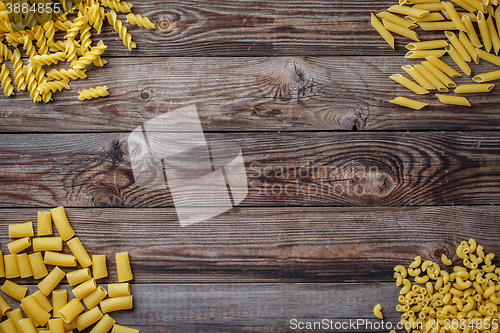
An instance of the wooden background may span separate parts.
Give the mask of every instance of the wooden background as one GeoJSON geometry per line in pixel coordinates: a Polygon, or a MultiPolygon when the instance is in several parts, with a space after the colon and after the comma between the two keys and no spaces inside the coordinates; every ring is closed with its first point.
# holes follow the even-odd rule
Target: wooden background
{"type": "MultiPolygon", "coordinates": [[[[388,320],[396,323],[397,288],[391,275],[395,264],[409,264],[416,255],[438,261],[443,252],[459,263],[453,251],[460,241],[473,237],[489,252],[500,253],[498,238],[500,215],[500,108],[498,89],[486,95],[471,95],[472,108],[441,106],[433,96],[419,97],[432,105],[419,113],[386,102],[399,95],[414,97],[389,79],[389,75],[402,72],[405,38],[396,37],[396,52],[389,48],[369,24],[370,13],[385,9],[395,1],[267,0],[198,0],[154,1],[134,0],[134,13],[149,16],[160,28],[154,32],[131,26],[130,31],[139,48],[130,53],[107,24],[100,37],[108,47],[103,56],[109,62],[104,68],[88,68],[89,79],[71,82],[72,90],[55,94],[55,103],[33,104],[26,93],[0,100],[0,250],[7,251],[7,224],[35,220],[37,210],[63,205],[76,232],[91,254],[107,254],[110,276],[103,283],[116,281],[114,252],[129,251],[134,273],[135,310],[114,314],[119,323],[139,328],[141,332],[293,332],[289,320],[334,320],[365,319],[376,322],[371,309],[379,302],[388,320]],[[135,185],[126,144],[128,133],[146,121],[171,110],[196,103],[207,139],[222,144],[235,141],[242,149],[249,180],[249,195],[239,206],[208,221],[180,228],[169,190],[146,190],[135,185]],[[334,174],[312,173],[302,176],[277,173],[282,168],[301,168],[312,170],[327,167],[361,171],[334,174]],[[111,97],[79,102],[77,90],[107,84],[111,97]],[[289,184],[305,189],[287,194],[267,191],[289,184]],[[298,98],[299,86],[315,81],[314,87],[298,98]]],[[[482,63],[470,66],[476,74],[494,69],[482,63]]],[[[389,331],[365,328],[339,331],[389,331]]],[[[469,78],[460,78],[457,83],[469,83],[469,78]]]]}

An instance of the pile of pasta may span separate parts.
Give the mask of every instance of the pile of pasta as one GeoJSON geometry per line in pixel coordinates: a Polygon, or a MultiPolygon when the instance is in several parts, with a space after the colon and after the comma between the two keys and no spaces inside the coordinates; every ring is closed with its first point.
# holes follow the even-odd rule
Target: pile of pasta
{"type": "Polygon", "coordinates": [[[139,333],[137,329],[118,325],[109,313],[114,311],[132,309],[133,301],[128,281],[133,279],[128,252],[116,253],[116,269],[119,283],[108,284],[108,290],[96,284],[96,280],[108,277],[106,258],[103,254],[90,257],[69,223],[63,207],[59,207],[46,212],[37,212],[37,237],[35,237],[32,222],[9,225],[9,237],[17,239],[8,243],[9,254],[3,255],[0,251],[0,277],[7,278],[0,289],[6,294],[20,302],[20,308],[14,310],[0,294],[0,316],[7,316],[6,320],[0,322],[0,330],[4,333],[59,333],[70,332],[75,329],[81,331],[95,323],[90,333],[105,333],[112,329],[112,333],[139,333]],[[38,283],[38,291],[27,296],[27,288],[8,279],[19,278],[43,279],[38,283]],[[66,289],[55,289],[65,277],[72,288],[73,297],[69,302],[66,289]],[[59,267],[76,267],[78,263],[82,268],[66,273],[59,267]],[[73,255],[61,253],[65,241],[73,255]],[[60,236],[53,236],[52,221],[53,221],[60,236]],[[45,265],[55,266],[49,273],[45,265]],[[25,253],[31,246],[33,250],[32,254],[25,253]],[[88,267],[92,266],[92,273],[88,267]],[[51,296],[52,302],[47,298],[51,296]]]}
{"type": "MultiPolygon", "coordinates": [[[[454,266],[452,273],[440,268],[439,264],[430,260],[423,261],[419,255],[408,267],[401,265],[396,266],[394,275],[397,286],[401,287],[396,310],[401,313],[401,320],[409,332],[413,327],[413,332],[476,332],[487,332],[494,333],[499,331],[500,323],[500,286],[499,282],[500,268],[492,263],[493,253],[485,254],[483,247],[477,244],[473,238],[468,241],[462,241],[455,251],[462,264],[454,266]]],[[[444,265],[451,266],[453,262],[443,254],[441,260],[444,265]]],[[[373,312],[379,314],[381,309],[377,307],[373,312]]]]}
{"type": "MultiPolygon", "coordinates": [[[[116,12],[129,13],[126,17],[128,23],[149,29],[156,29],[155,25],[146,17],[135,15],[131,13],[132,4],[115,0],[78,0],[76,7],[69,12],[76,16],[71,22],[66,15],[61,15],[42,24],[16,32],[11,23],[18,23],[9,21],[7,10],[4,1],[0,0],[0,63],[11,61],[14,73],[11,73],[5,63],[1,65],[0,80],[5,96],[15,95],[14,84],[18,91],[27,90],[34,102],[43,102],[47,103],[53,99],[53,94],[64,89],[70,89],[69,81],[87,78],[86,69],[91,66],[102,67],[108,62],[101,57],[107,46],[101,41],[94,43],[94,35],[101,34],[101,29],[105,20],[113,27],[129,51],[137,47],[126,27],[118,17],[116,12]],[[68,68],[50,70],[50,66],[61,62],[69,62],[68,68]],[[59,31],[63,32],[64,38],[58,39],[55,34],[59,31]],[[22,54],[30,58],[26,65],[23,60],[22,54]]],[[[79,91],[79,100],[85,100],[109,95],[108,88],[103,85],[79,91]]],[[[40,3],[40,0],[29,0],[30,5],[40,3]]],[[[28,0],[14,1],[27,4],[28,0]]],[[[66,5],[66,0],[60,0],[62,4],[66,5]]]]}
{"type": "MultiPolygon", "coordinates": [[[[400,0],[400,4],[389,7],[387,11],[376,14],[371,13],[371,24],[394,50],[395,46],[392,32],[415,41],[405,46],[409,51],[404,57],[410,59],[425,59],[419,64],[401,67],[414,81],[400,74],[391,75],[390,78],[417,94],[428,94],[430,90],[437,90],[436,97],[444,104],[471,106],[467,98],[457,95],[442,94],[452,89],[455,94],[481,93],[490,92],[495,85],[487,82],[500,79],[500,70],[475,75],[472,79],[475,83],[457,86],[453,79],[462,75],[439,58],[448,55],[460,71],[469,76],[473,73],[469,65],[472,60],[477,65],[481,59],[500,67],[500,58],[497,54],[500,50],[500,8],[496,0],[451,0],[452,2],[440,2],[440,0],[400,0]],[[413,29],[419,27],[425,31],[444,31],[443,39],[420,41],[419,37],[413,29]],[[474,26],[477,25],[479,34],[474,26]]],[[[403,97],[398,97],[389,102],[418,110],[426,106],[426,103],[403,97]]]]}

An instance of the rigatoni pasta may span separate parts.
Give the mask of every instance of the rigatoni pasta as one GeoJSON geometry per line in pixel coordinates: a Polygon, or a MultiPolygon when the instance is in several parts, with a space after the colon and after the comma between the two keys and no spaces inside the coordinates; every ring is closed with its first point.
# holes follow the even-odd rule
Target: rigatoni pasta
{"type": "Polygon", "coordinates": [[[91,293],[83,298],[84,303],[88,309],[91,309],[98,305],[102,300],[104,300],[107,295],[107,291],[101,286],[97,286],[97,288],[91,293]]]}
{"type": "Polygon", "coordinates": [[[41,307],[47,312],[49,312],[54,309],[52,305],[45,295],[45,294],[38,290],[38,291],[32,294],[32,295],[36,300],[41,307]]]}
{"type": "Polygon", "coordinates": [[[107,333],[113,326],[116,322],[112,317],[107,314],[94,326],[94,328],[89,332],[92,333],[107,333]]]}
{"type": "Polygon", "coordinates": [[[9,238],[16,238],[33,237],[34,233],[33,229],[32,222],[25,222],[27,223],[11,224],[9,226],[9,238]]]}
{"type": "Polygon", "coordinates": [[[72,289],[72,292],[77,299],[80,300],[94,291],[97,287],[97,286],[94,279],[92,279],[82,283],[76,287],[72,289]]]}
{"type": "Polygon", "coordinates": [[[75,233],[68,221],[64,208],[65,207],[59,207],[50,210],[53,221],[59,234],[64,241],[66,241],[73,237],[75,233]]]}
{"type": "Polygon", "coordinates": [[[67,304],[67,291],[63,289],[57,289],[59,290],[54,290],[52,291],[53,311],[53,317],[60,317],[59,311],[67,304]]]}
{"type": "Polygon", "coordinates": [[[9,250],[11,254],[16,254],[26,249],[31,246],[31,238],[29,237],[23,237],[25,238],[18,239],[7,244],[9,250]]]}
{"type": "Polygon", "coordinates": [[[84,311],[84,307],[83,306],[78,299],[74,298],[63,307],[59,312],[60,317],[62,318],[64,322],[68,323],[72,321],[82,312],[84,311]]]}
{"type": "Polygon", "coordinates": [[[37,237],[32,240],[33,248],[34,251],[62,251],[63,243],[62,238],[60,237],[37,237]]]}
{"type": "Polygon", "coordinates": [[[15,254],[9,254],[11,255],[6,255],[4,256],[5,270],[5,275],[7,279],[20,277],[20,273],[18,265],[17,255],[15,254]]]}
{"type": "Polygon", "coordinates": [[[33,274],[34,279],[39,279],[47,275],[48,273],[47,269],[43,260],[42,255],[40,252],[36,252],[29,255],[28,256],[33,274]]]}
{"type": "Polygon", "coordinates": [[[99,279],[107,277],[108,275],[107,267],[106,262],[106,256],[104,255],[93,255],[92,257],[92,261],[93,275],[94,279],[99,279]]]}
{"type": "Polygon", "coordinates": [[[118,278],[119,283],[120,282],[125,282],[129,281],[133,279],[133,276],[130,264],[128,252],[123,252],[119,253],[116,253],[115,257],[116,261],[116,266],[118,278]]]}
{"type": "Polygon", "coordinates": [[[77,264],[76,259],[73,255],[65,254],[57,252],[50,251],[46,251],[44,257],[44,263],[50,265],[65,267],[75,267],[77,264]]]}
{"type": "Polygon", "coordinates": [[[79,331],[81,331],[103,318],[103,314],[98,307],[95,307],[90,310],[81,314],[74,319],[76,327],[79,331]]]}
{"type": "Polygon", "coordinates": [[[70,286],[74,286],[86,281],[92,279],[92,277],[90,273],[90,269],[86,268],[82,269],[70,272],[69,271],[66,275],[67,279],[70,286]]]}
{"type": "Polygon", "coordinates": [[[112,329],[111,333],[139,333],[139,330],[116,324],[115,324],[112,329]]]}
{"type": "Polygon", "coordinates": [[[115,283],[113,284],[108,284],[108,291],[109,297],[117,297],[126,296],[130,295],[130,288],[129,283],[115,283]]]}
{"type": "Polygon", "coordinates": [[[18,266],[21,278],[27,278],[33,276],[33,274],[30,263],[29,259],[28,254],[24,253],[20,254],[19,253],[16,257],[18,262],[18,266]]]}
{"type": "Polygon", "coordinates": [[[50,314],[43,309],[32,295],[26,297],[21,301],[21,305],[24,307],[23,311],[37,323],[36,326],[41,325],[45,325],[50,318],[50,314]]]}
{"type": "Polygon", "coordinates": [[[52,220],[50,212],[44,211],[39,211],[37,214],[37,235],[40,236],[45,236],[52,235],[52,220]]]}
{"type": "Polygon", "coordinates": [[[115,297],[106,299],[100,302],[100,306],[103,313],[105,313],[122,310],[132,309],[133,305],[133,297],[134,296],[130,295],[129,296],[115,297]]]}
{"type": "Polygon", "coordinates": [[[60,268],[56,266],[38,285],[38,288],[47,296],[50,294],[61,281],[65,276],[65,273],[60,268]]]}
{"type": "Polygon", "coordinates": [[[79,264],[84,268],[86,268],[92,265],[92,261],[84,247],[78,237],[76,237],[67,242],[68,246],[76,258],[79,264]]]}
{"type": "Polygon", "coordinates": [[[9,280],[5,280],[5,282],[4,283],[0,289],[6,294],[19,301],[20,301],[25,297],[27,290],[27,288],[18,284],[15,283],[9,280]]]}

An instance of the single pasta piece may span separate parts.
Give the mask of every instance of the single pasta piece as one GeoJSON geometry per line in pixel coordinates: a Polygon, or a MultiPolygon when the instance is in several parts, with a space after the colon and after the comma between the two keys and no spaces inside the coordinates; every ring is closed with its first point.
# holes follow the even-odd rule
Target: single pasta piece
{"type": "Polygon", "coordinates": [[[89,332],[92,333],[107,333],[113,326],[116,322],[112,317],[107,314],[94,326],[94,328],[89,332]]]}
{"type": "Polygon", "coordinates": [[[60,61],[62,61],[66,60],[66,53],[64,52],[58,52],[48,55],[47,54],[34,56],[30,59],[32,64],[33,65],[41,65],[45,66],[49,65],[56,64],[60,61]]]}
{"type": "Polygon", "coordinates": [[[377,316],[377,318],[382,320],[383,318],[382,312],[381,311],[382,309],[380,304],[378,304],[373,308],[373,312],[375,316],[376,318],[377,316]]]}
{"type": "Polygon", "coordinates": [[[434,56],[438,58],[442,57],[446,52],[446,50],[418,50],[416,51],[410,51],[406,53],[405,58],[410,59],[415,59],[424,58],[428,56],[434,56]]]}
{"type": "Polygon", "coordinates": [[[82,283],[76,287],[72,289],[72,291],[75,297],[79,300],[93,292],[96,288],[97,287],[94,279],[92,279],[82,283]]]}
{"type": "Polygon", "coordinates": [[[23,286],[17,284],[9,280],[5,280],[5,281],[1,289],[4,293],[19,301],[20,301],[25,297],[27,290],[27,288],[23,286]]]}
{"type": "Polygon", "coordinates": [[[117,0],[101,0],[102,5],[111,9],[119,11],[123,13],[130,13],[133,5],[124,1],[122,2],[121,2],[117,0]]]}
{"type": "Polygon", "coordinates": [[[390,31],[405,37],[413,40],[419,42],[420,40],[416,32],[410,29],[405,28],[401,26],[395,24],[389,21],[383,20],[382,20],[385,28],[390,31]]]}
{"type": "MultiPolygon", "coordinates": [[[[478,37],[471,20],[468,16],[463,16],[462,18],[462,22],[463,22],[467,29],[467,35],[471,42],[476,48],[481,47],[482,47],[482,45],[478,37]]],[[[477,22],[477,18],[476,16],[476,20],[477,22]]]]}
{"type": "Polygon", "coordinates": [[[63,271],[57,266],[38,284],[38,288],[47,296],[51,293],[64,277],[65,275],[64,271],[63,271]]]}
{"type": "MultiPolygon", "coordinates": [[[[4,90],[4,94],[8,97],[9,96],[14,95],[14,88],[10,81],[12,81],[9,74],[10,74],[9,70],[4,63],[1,68],[0,75],[0,79],[1,85],[4,90]]],[[[0,44],[4,45],[1,43],[0,43],[0,44]]]]}
{"type": "Polygon", "coordinates": [[[68,89],[69,90],[71,89],[69,85],[67,80],[62,80],[60,81],[53,81],[41,83],[37,88],[41,93],[47,93],[61,91],[64,89],[68,89]]]}
{"type": "Polygon", "coordinates": [[[484,60],[493,64],[497,66],[500,66],[500,57],[487,52],[481,49],[476,48],[476,50],[478,53],[480,59],[484,60]]]}
{"type": "Polygon", "coordinates": [[[72,255],[60,253],[58,252],[46,251],[45,254],[44,259],[44,263],[50,265],[66,267],[74,267],[77,265],[76,258],[72,255]]]}
{"type": "Polygon", "coordinates": [[[391,13],[387,12],[381,12],[377,14],[376,15],[376,16],[387,21],[389,21],[393,23],[409,29],[418,27],[417,26],[417,25],[405,19],[391,13]]]}
{"type": "Polygon", "coordinates": [[[470,62],[471,58],[464,46],[453,32],[449,31],[445,31],[445,34],[448,39],[453,47],[455,48],[460,55],[465,61],[470,62]]]}
{"type": "Polygon", "coordinates": [[[427,61],[422,61],[421,64],[426,68],[442,83],[448,88],[453,88],[457,87],[456,83],[452,80],[444,73],[436,67],[429,62],[427,61]]]}
{"type": "Polygon", "coordinates": [[[79,100],[83,101],[83,100],[95,98],[108,96],[109,94],[107,86],[97,86],[96,88],[92,88],[83,90],[78,94],[80,94],[78,98],[79,100]]]}
{"type": "Polygon", "coordinates": [[[438,3],[428,3],[416,4],[411,8],[418,9],[429,11],[444,11],[444,6],[440,2],[438,3]]]}
{"type": "Polygon", "coordinates": [[[106,291],[102,286],[98,286],[93,292],[83,298],[83,300],[88,309],[91,309],[98,305],[107,295],[106,291]]]}
{"type": "Polygon", "coordinates": [[[390,33],[384,26],[375,16],[372,12],[371,17],[371,22],[372,26],[384,39],[393,49],[395,48],[394,43],[394,38],[390,33]]]}
{"type": "Polygon", "coordinates": [[[116,11],[112,10],[107,14],[107,17],[109,24],[113,26],[115,31],[119,33],[120,38],[122,39],[125,46],[131,51],[132,49],[137,47],[136,43],[132,41],[131,35],[127,31],[127,29],[117,17],[116,11]]]}
{"type": "Polygon", "coordinates": [[[41,307],[47,312],[50,312],[53,308],[52,304],[50,302],[44,294],[39,290],[33,294],[32,295],[36,300],[41,307]]]}
{"type": "Polygon", "coordinates": [[[35,252],[35,253],[28,255],[28,256],[33,274],[34,279],[39,279],[47,275],[48,273],[47,269],[43,261],[42,255],[41,252],[35,252]]]}
{"type": "Polygon", "coordinates": [[[419,110],[428,105],[427,103],[420,102],[418,101],[403,97],[398,97],[394,99],[389,102],[395,104],[409,108],[416,109],[414,110],[419,110]]]}
{"type": "Polygon", "coordinates": [[[92,258],[93,275],[94,279],[100,279],[108,276],[106,261],[106,259],[105,255],[93,255],[92,258]]]}
{"type": "Polygon", "coordinates": [[[481,74],[479,74],[473,77],[473,80],[477,82],[486,82],[500,79],[500,70],[495,71],[481,74]]]}
{"type": "Polygon", "coordinates": [[[448,42],[444,40],[433,40],[431,41],[419,42],[415,42],[407,44],[406,47],[408,50],[413,51],[421,50],[438,49],[446,47],[448,44],[448,42]]]}
{"type": "Polygon", "coordinates": [[[126,296],[110,298],[104,300],[100,302],[101,309],[103,313],[105,313],[122,310],[132,309],[133,305],[133,295],[128,295],[130,296],[126,296]]]}
{"type": "Polygon", "coordinates": [[[448,30],[452,30],[456,29],[455,24],[451,21],[440,21],[438,22],[422,22],[418,23],[419,27],[426,31],[435,31],[448,30]]]}
{"type": "Polygon", "coordinates": [[[78,262],[83,268],[87,268],[87,267],[92,265],[92,261],[89,256],[86,250],[81,242],[78,237],[76,237],[67,242],[68,246],[76,258],[78,262]]]}
{"type": "Polygon", "coordinates": [[[461,31],[460,30],[459,36],[459,40],[466,50],[470,56],[473,61],[477,64],[479,60],[479,57],[477,52],[475,48],[472,43],[467,36],[467,34],[461,31]]]}
{"type": "Polygon", "coordinates": [[[419,18],[429,14],[429,11],[418,9],[413,8],[399,5],[393,5],[386,10],[393,13],[394,13],[411,16],[413,17],[417,17],[419,18]]]}
{"type": "Polygon", "coordinates": [[[23,318],[25,319],[21,319],[18,323],[20,327],[20,332],[25,333],[37,333],[37,331],[34,325],[32,320],[29,318],[23,318]]]}
{"type": "Polygon", "coordinates": [[[445,19],[444,18],[441,14],[434,12],[435,13],[430,13],[420,18],[416,17],[409,16],[405,16],[405,19],[411,22],[417,23],[424,22],[429,22],[442,21],[445,19]]]}
{"type": "Polygon", "coordinates": [[[81,331],[98,321],[102,319],[104,315],[103,314],[98,307],[95,307],[90,310],[81,314],[74,319],[76,327],[79,331],[81,331]]]}
{"type": "Polygon", "coordinates": [[[33,250],[36,251],[62,251],[63,245],[62,238],[60,237],[36,237],[38,238],[33,238],[33,250]]]}
{"type": "Polygon", "coordinates": [[[115,257],[116,261],[116,266],[118,278],[119,283],[120,282],[125,282],[129,281],[133,279],[133,276],[130,264],[128,252],[123,252],[119,253],[116,253],[115,257]]]}
{"type": "Polygon", "coordinates": [[[410,65],[404,65],[406,66],[402,66],[402,69],[416,81],[419,85],[428,90],[434,90],[435,88],[426,78],[412,66],[410,65]]]}
{"type": "Polygon", "coordinates": [[[463,106],[468,106],[470,107],[471,105],[468,100],[464,97],[452,96],[440,94],[436,94],[436,97],[444,104],[456,105],[463,106]]]}
{"type": "Polygon", "coordinates": [[[471,70],[469,66],[465,61],[453,47],[454,46],[448,45],[445,49],[448,53],[452,59],[457,65],[466,75],[470,75],[471,74],[471,70]]]}
{"type": "MultiPolygon", "coordinates": [[[[391,78],[391,79],[417,94],[425,94],[429,93],[429,91],[403,76],[399,74],[395,74],[389,77],[391,78]]],[[[122,282],[121,280],[118,281],[122,282]]]]}
{"type": "Polygon", "coordinates": [[[63,321],[61,318],[57,318],[55,319],[50,319],[48,322],[49,333],[65,333],[63,321]]]}
{"type": "Polygon", "coordinates": [[[15,309],[8,312],[7,313],[7,318],[12,320],[17,330],[17,332],[22,332],[18,322],[23,319],[23,315],[21,309],[15,309]]]}
{"type": "Polygon", "coordinates": [[[21,278],[25,278],[33,276],[33,274],[30,263],[28,255],[26,253],[22,253],[17,255],[18,266],[21,278]]]}
{"type": "Polygon", "coordinates": [[[16,48],[11,59],[10,60],[13,65],[15,82],[17,87],[18,87],[18,91],[25,90],[27,85],[26,86],[25,77],[23,73],[23,63],[21,59],[21,55],[19,49],[16,48]]]}
{"type": "Polygon", "coordinates": [[[438,78],[425,67],[422,65],[415,65],[414,68],[426,78],[430,83],[434,85],[436,89],[440,92],[448,92],[449,90],[438,78]]]}
{"type": "Polygon", "coordinates": [[[487,52],[490,52],[492,45],[491,37],[486,20],[484,16],[483,12],[479,11],[477,15],[478,21],[478,25],[480,32],[481,38],[483,42],[484,47],[487,52]]]}
{"type": "Polygon", "coordinates": [[[45,236],[52,235],[52,221],[50,212],[43,211],[39,211],[37,214],[37,235],[40,236],[45,236]]]}
{"type": "MultiPolygon", "coordinates": [[[[448,15],[455,26],[456,30],[461,30],[465,32],[467,32],[467,30],[464,25],[453,4],[448,2],[443,2],[443,5],[448,15]]],[[[450,29],[453,30],[455,29],[450,29]]]]}
{"type": "Polygon", "coordinates": [[[135,15],[131,13],[126,16],[127,18],[127,22],[134,25],[138,25],[140,27],[144,27],[147,29],[156,29],[155,25],[146,17],[143,17],[137,14],[135,15]]]}
{"type": "Polygon", "coordinates": [[[20,273],[18,265],[17,256],[18,255],[12,254],[4,256],[5,268],[6,277],[7,279],[20,277],[20,273]]]}
{"type": "Polygon", "coordinates": [[[3,333],[16,333],[17,331],[17,329],[12,319],[8,319],[0,323],[0,328],[3,333]]]}
{"type": "Polygon", "coordinates": [[[64,210],[64,207],[59,207],[50,210],[51,212],[52,218],[61,238],[65,241],[69,240],[70,238],[74,236],[75,233],[68,221],[66,214],[64,210]]]}
{"type": "Polygon", "coordinates": [[[69,323],[75,319],[80,313],[84,311],[84,307],[83,306],[77,298],[73,299],[64,306],[59,312],[60,317],[62,318],[64,322],[69,323]]]}
{"type": "Polygon", "coordinates": [[[484,84],[473,84],[461,85],[457,87],[454,91],[456,93],[476,93],[489,92],[493,89],[495,85],[486,83],[484,84]]]}
{"type": "Polygon", "coordinates": [[[78,69],[83,70],[86,66],[94,61],[104,52],[107,47],[108,46],[104,45],[103,40],[99,41],[97,45],[91,48],[91,50],[87,52],[81,57],[77,60],[72,63],[71,66],[74,69],[78,69]]]}
{"type": "Polygon", "coordinates": [[[25,222],[27,223],[11,224],[9,226],[9,238],[16,238],[33,237],[34,233],[33,229],[32,222],[25,222]]]}
{"type": "Polygon", "coordinates": [[[71,79],[74,80],[88,77],[85,73],[86,70],[74,69],[70,68],[69,70],[63,69],[59,70],[53,69],[47,73],[49,81],[50,80],[67,80],[71,79]]]}
{"type": "Polygon", "coordinates": [[[486,21],[490,35],[491,42],[496,55],[498,55],[498,53],[500,49],[500,39],[491,15],[490,15],[486,21]]]}
{"type": "Polygon", "coordinates": [[[11,310],[11,306],[6,302],[4,298],[0,295],[0,314],[4,315],[9,311],[11,310]]]}
{"type": "Polygon", "coordinates": [[[5,275],[5,268],[3,255],[1,251],[0,252],[0,277],[5,277],[6,273],[5,275]]]}
{"type": "Polygon", "coordinates": [[[129,283],[115,283],[113,284],[108,284],[108,291],[109,297],[117,297],[126,296],[130,295],[130,288],[129,283]]]}
{"type": "Polygon", "coordinates": [[[90,273],[90,269],[86,268],[78,270],[74,271],[73,271],[66,274],[66,276],[70,285],[70,286],[74,286],[86,281],[92,279],[92,277],[90,273]]]}
{"type": "Polygon", "coordinates": [[[26,249],[31,246],[31,238],[29,237],[25,237],[8,243],[7,245],[9,250],[11,254],[16,254],[26,249]]]}
{"type": "Polygon", "coordinates": [[[50,314],[43,309],[32,295],[31,295],[24,298],[21,302],[22,308],[24,307],[23,311],[38,324],[34,325],[45,325],[50,318],[50,314]]]}
{"type": "Polygon", "coordinates": [[[425,59],[438,68],[444,73],[450,77],[452,78],[459,77],[462,75],[438,58],[434,56],[429,56],[425,58],[425,59]]]}
{"type": "Polygon", "coordinates": [[[67,291],[62,289],[57,289],[59,290],[55,290],[52,292],[53,308],[53,317],[60,317],[59,312],[67,303],[67,291]]]}
{"type": "MultiPolygon", "coordinates": [[[[127,327],[121,325],[115,324],[112,329],[111,333],[139,333],[139,330],[127,327]]],[[[394,333],[396,333],[395,331],[394,333]]]]}

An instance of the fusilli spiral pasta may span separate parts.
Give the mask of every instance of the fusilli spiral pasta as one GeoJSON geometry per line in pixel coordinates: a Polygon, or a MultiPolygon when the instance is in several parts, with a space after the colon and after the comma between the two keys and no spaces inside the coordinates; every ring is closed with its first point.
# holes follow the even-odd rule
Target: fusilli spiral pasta
{"type": "Polygon", "coordinates": [[[109,94],[107,86],[97,86],[96,88],[92,88],[83,90],[84,91],[79,92],[80,95],[79,95],[78,99],[82,101],[88,99],[96,98],[101,97],[108,96],[109,94]]]}
{"type": "Polygon", "coordinates": [[[10,73],[8,69],[4,63],[1,68],[0,77],[1,85],[4,90],[4,95],[9,96],[14,95],[14,88],[12,84],[11,83],[10,73]]]}
{"type": "Polygon", "coordinates": [[[106,47],[103,42],[104,41],[99,41],[99,43],[95,46],[83,56],[81,57],[73,63],[72,63],[71,67],[75,69],[83,69],[87,66],[85,65],[92,63],[99,56],[103,53],[106,48],[106,47]]]}
{"type": "Polygon", "coordinates": [[[31,62],[35,65],[49,65],[59,63],[57,62],[66,60],[66,53],[64,52],[58,52],[56,53],[44,55],[38,55],[31,58],[31,62]]]}
{"type": "Polygon", "coordinates": [[[84,69],[83,71],[78,69],[77,70],[73,69],[65,70],[67,69],[55,70],[57,69],[53,69],[47,73],[48,79],[51,80],[67,80],[71,79],[73,80],[85,78],[87,77],[87,76],[84,69]]]}
{"type": "Polygon", "coordinates": [[[137,14],[137,16],[131,13],[127,15],[127,22],[134,25],[138,25],[140,27],[144,27],[148,29],[156,29],[155,25],[146,17],[143,17],[137,14]]]}
{"type": "Polygon", "coordinates": [[[26,88],[25,77],[24,78],[23,67],[23,63],[21,59],[21,55],[19,49],[16,49],[13,53],[13,55],[11,59],[12,65],[13,63],[14,74],[14,78],[18,91],[27,89],[26,88]]]}
{"type": "Polygon", "coordinates": [[[129,51],[133,50],[132,49],[132,48],[136,48],[136,43],[132,41],[131,35],[127,31],[127,29],[117,17],[116,11],[112,10],[111,10],[107,17],[108,18],[108,22],[113,26],[116,32],[118,32],[120,37],[123,41],[124,45],[128,47],[129,51]]]}
{"type": "Polygon", "coordinates": [[[109,8],[113,10],[116,10],[125,13],[130,13],[133,5],[124,1],[122,2],[115,0],[101,0],[102,5],[109,8]]]}
{"type": "Polygon", "coordinates": [[[58,81],[52,81],[43,83],[39,85],[37,89],[43,93],[54,92],[63,90],[64,88],[69,90],[70,88],[69,83],[68,85],[68,80],[62,80],[58,81]]]}

